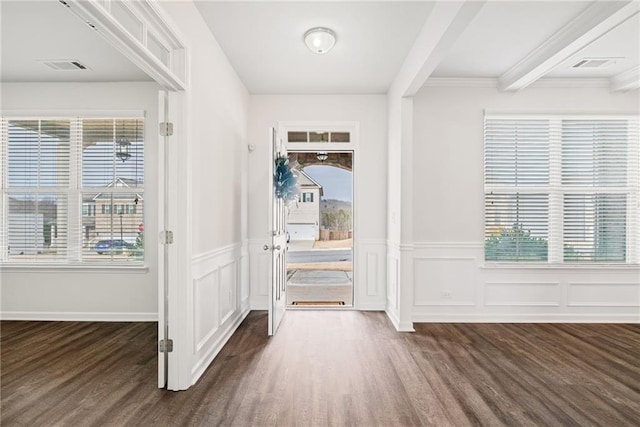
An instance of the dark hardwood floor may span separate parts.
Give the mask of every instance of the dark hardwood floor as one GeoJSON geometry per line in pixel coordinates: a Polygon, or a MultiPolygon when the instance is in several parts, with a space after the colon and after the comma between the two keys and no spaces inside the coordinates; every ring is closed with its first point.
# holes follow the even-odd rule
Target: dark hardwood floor
{"type": "Polygon", "coordinates": [[[447,426],[485,425],[596,426],[640,426],[640,325],[538,324],[416,324],[416,333],[396,333],[383,313],[347,311],[289,311],[276,337],[266,338],[267,320],[266,312],[252,312],[196,385],[186,392],[169,392],[156,389],[156,324],[149,323],[11,322],[1,322],[1,426],[214,426],[221,425],[248,426],[322,426],[326,425],[397,426],[424,425],[447,426]]]}

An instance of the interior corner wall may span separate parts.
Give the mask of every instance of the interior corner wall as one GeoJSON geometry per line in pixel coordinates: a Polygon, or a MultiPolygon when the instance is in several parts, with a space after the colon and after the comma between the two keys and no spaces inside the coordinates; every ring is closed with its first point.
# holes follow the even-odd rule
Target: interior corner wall
{"type": "Polygon", "coordinates": [[[186,220],[191,222],[191,250],[189,270],[179,300],[184,298],[185,304],[179,308],[185,312],[178,314],[186,326],[182,338],[188,341],[186,346],[180,342],[180,349],[189,353],[184,355],[189,370],[178,388],[186,388],[197,380],[244,318],[249,313],[249,290],[247,238],[247,191],[246,187],[247,167],[247,134],[249,107],[249,94],[192,1],[179,2],[161,2],[160,6],[189,48],[190,66],[189,87],[185,94],[186,122],[186,137],[188,145],[188,170],[190,186],[180,191],[190,191],[190,207],[186,220]]]}
{"type": "MultiPolygon", "coordinates": [[[[93,268],[86,269],[40,268],[27,269],[2,266],[0,273],[1,315],[3,319],[38,320],[102,320],[125,321],[153,321],[157,319],[158,297],[157,274],[157,235],[151,232],[145,240],[145,258],[146,270],[105,269],[93,268]]],[[[152,82],[100,83],[5,83],[1,85],[3,110],[45,111],[124,110],[145,110],[145,225],[149,231],[158,229],[157,218],[158,188],[157,184],[158,142],[157,132],[158,114],[158,85],[152,82]]]]}
{"type": "Polygon", "coordinates": [[[356,287],[355,304],[358,309],[384,310],[386,298],[386,253],[387,137],[387,95],[251,95],[250,101],[249,143],[257,147],[249,155],[249,227],[251,270],[251,307],[266,310],[268,301],[268,259],[261,247],[269,242],[268,205],[270,177],[268,171],[271,154],[269,131],[271,127],[278,127],[278,122],[314,122],[347,121],[359,123],[359,141],[355,161],[355,246],[354,271],[356,287]]]}
{"type": "Polygon", "coordinates": [[[510,267],[484,267],[483,238],[484,234],[483,161],[483,122],[485,109],[502,111],[588,113],[626,112],[638,114],[639,92],[610,93],[608,88],[567,88],[531,87],[516,93],[503,93],[494,88],[425,87],[414,97],[414,156],[413,227],[414,293],[413,316],[415,322],[440,321],[501,321],[636,322],[640,321],[640,269],[629,266],[618,268],[563,266],[525,267],[521,265],[510,267]]]}

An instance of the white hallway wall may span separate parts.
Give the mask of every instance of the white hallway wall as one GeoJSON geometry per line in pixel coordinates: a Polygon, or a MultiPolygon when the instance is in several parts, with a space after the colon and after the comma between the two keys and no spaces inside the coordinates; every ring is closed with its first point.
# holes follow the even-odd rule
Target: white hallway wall
{"type": "Polygon", "coordinates": [[[610,93],[608,88],[557,88],[538,85],[516,93],[502,93],[491,87],[425,87],[414,97],[413,173],[414,179],[413,202],[413,246],[412,250],[414,298],[413,321],[640,321],[640,271],[639,267],[605,268],[521,268],[483,268],[483,127],[484,109],[507,111],[536,112],[598,113],[615,112],[639,113],[639,92],[610,93]]]}
{"type": "Polygon", "coordinates": [[[190,86],[185,95],[186,119],[186,135],[188,143],[188,166],[184,173],[190,174],[190,207],[186,211],[191,224],[190,251],[187,279],[176,298],[186,302],[179,322],[188,342],[188,354],[181,354],[182,360],[188,360],[190,372],[181,376],[180,388],[185,388],[196,381],[249,311],[249,277],[248,273],[246,176],[247,172],[247,131],[250,96],[192,2],[161,2],[161,6],[190,49],[191,65],[190,86]]]}
{"type": "Polygon", "coordinates": [[[386,237],[386,190],[387,114],[386,95],[251,95],[250,103],[249,143],[256,145],[256,150],[249,154],[249,228],[251,267],[251,308],[256,309],[266,309],[268,301],[268,253],[261,249],[269,240],[269,226],[267,217],[268,201],[268,186],[272,178],[268,176],[268,164],[271,153],[269,138],[269,128],[278,126],[278,122],[312,122],[345,121],[359,122],[359,144],[356,156],[356,185],[354,197],[356,201],[355,272],[356,293],[355,298],[356,308],[383,310],[385,305],[386,237]]]}
{"type": "MultiPolygon", "coordinates": [[[[157,233],[147,233],[145,240],[145,268],[128,269],[120,268],[109,269],[23,268],[1,267],[0,274],[2,319],[54,320],[84,320],[153,321],[157,319],[158,296],[157,275],[157,233]]],[[[145,131],[145,225],[147,230],[157,230],[157,174],[158,152],[157,148],[158,84],[151,82],[133,82],[129,83],[2,83],[2,110],[47,111],[68,111],[77,112],[87,110],[142,110],[146,112],[145,131]]]]}

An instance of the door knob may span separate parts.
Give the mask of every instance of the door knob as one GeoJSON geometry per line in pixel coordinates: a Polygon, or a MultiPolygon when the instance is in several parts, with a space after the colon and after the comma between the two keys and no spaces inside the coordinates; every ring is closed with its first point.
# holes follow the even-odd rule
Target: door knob
{"type": "Polygon", "coordinates": [[[275,246],[274,249],[275,251],[279,251],[281,248],[281,246],[279,245],[275,246]]]}
{"type": "Polygon", "coordinates": [[[263,248],[263,250],[268,251],[270,248],[270,246],[268,245],[264,245],[263,248]]]}

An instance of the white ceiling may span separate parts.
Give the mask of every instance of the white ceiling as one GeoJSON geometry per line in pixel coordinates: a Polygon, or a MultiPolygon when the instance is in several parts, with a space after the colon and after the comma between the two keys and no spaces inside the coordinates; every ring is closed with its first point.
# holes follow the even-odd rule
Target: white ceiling
{"type": "Polygon", "coordinates": [[[585,9],[592,2],[523,2],[490,2],[486,3],[433,73],[433,77],[498,77],[550,37],[560,28],[585,9]]]}
{"type": "Polygon", "coordinates": [[[428,2],[221,2],[197,1],[196,5],[237,72],[251,93],[385,93],[395,77],[433,5],[428,2]],[[316,55],[308,50],[303,41],[305,31],[318,25],[332,28],[337,33],[337,43],[333,50],[324,55],[316,55]]]}
{"type": "MultiPolygon", "coordinates": [[[[422,1],[408,2],[379,1],[375,2],[322,2],[222,1],[200,0],[196,5],[234,67],[251,93],[386,93],[433,6],[433,2],[422,1]],[[338,33],[338,41],[334,50],[325,55],[314,55],[307,50],[302,39],[303,33],[312,26],[328,26],[338,33]]],[[[500,77],[595,2],[591,1],[487,1],[434,71],[432,77],[500,77]]],[[[609,77],[637,66],[640,40],[640,18],[636,16],[605,35],[549,73],[547,77],[609,77]],[[573,69],[569,68],[583,57],[613,57],[625,57],[612,66],[599,69],[573,69]]]]}
{"type": "Polygon", "coordinates": [[[546,76],[553,77],[580,77],[584,76],[595,77],[609,77],[627,70],[638,64],[640,59],[640,15],[637,15],[622,24],[614,30],[606,34],[581,51],[564,62],[546,76]],[[614,57],[623,58],[620,60],[616,60],[614,64],[601,68],[592,69],[580,68],[572,68],[578,61],[584,58],[592,58],[595,57],[614,57]]]}
{"type": "MultiPolygon", "coordinates": [[[[196,0],[196,5],[238,74],[251,93],[309,94],[314,93],[387,93],[434,4],[428,1],[358,1],[352,2],[330,1],[224,1],[196,0]],[[337,33],[338,41],[334,50],[325,55],[316,55],[308,51],[303,42],[303,32],[314,26],[328,26],[337,33]]],[[[150,81],[149,77],[57,1],[0,1],[1,13],[1,81],[150,81]],[[91,69],[86,71],[55,71],[43,65],[42,60],[76,59],[91,69]]],[[[487,1],[432,73],[433,77],[499,77],[595,2],[588,1],[487,1]]],[[[610,77],[638,66],[640,53],[640,16],[636,15],[600,38],[549,72],[547,77],[610,77]],[[595,69],[571,69],[572,65],[584,57],[623,57],[610,67],[595,69]]]]}
{"type": "Polygon", "coordinates": [[[1,10],[1,80],[5,82],[64,81],[85,82],[108,81],[147,81],[151,79],[89,27],[56,0],[40,1],[8,1],[2,0],[0,4],[1,10]],[[56,71],[41,63],[42,60],[77,60],[87,66],[90,70],[56,71]]]}
{"type": "MultiPolygon", "coordinates": [[[[499,77],[591,5],[593,1],[522,2],[508,1],[506,2],[487,2],[434,72],[432,77],[499,77]]],[[[637,15],[588,46],[582,51],[568,59],[547,75],[547,77],[609,77],[626,70],[637,64],[640,47],[640,22],[637,15]],[[570,67],[584,57],[615,57],[625,57],[613,66],[600,69],[573,69],[570,67]]]]}

